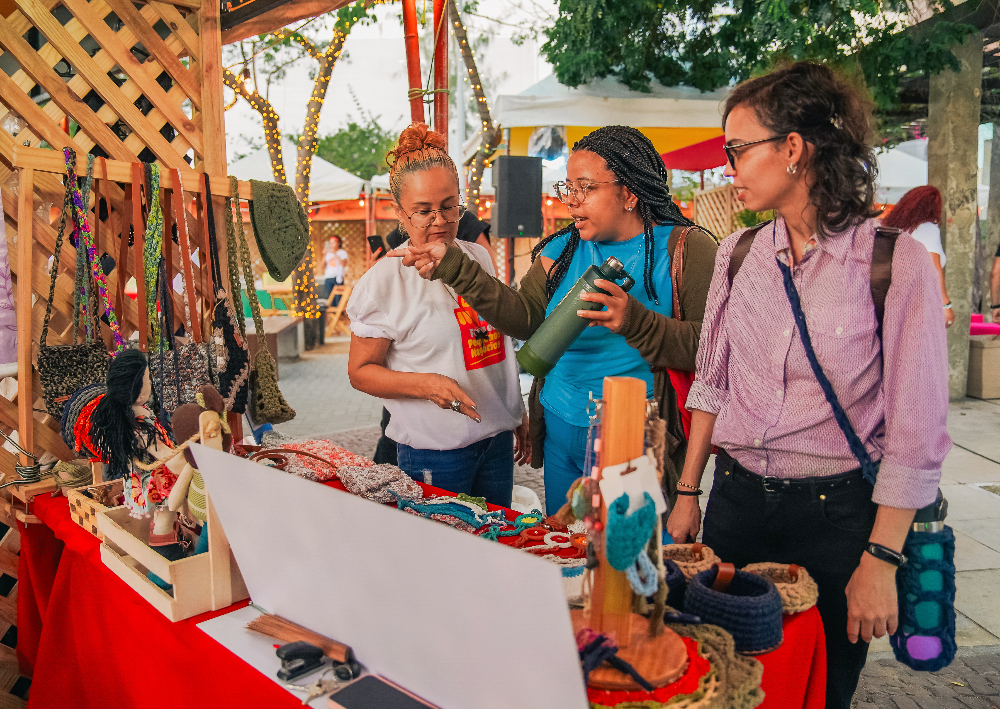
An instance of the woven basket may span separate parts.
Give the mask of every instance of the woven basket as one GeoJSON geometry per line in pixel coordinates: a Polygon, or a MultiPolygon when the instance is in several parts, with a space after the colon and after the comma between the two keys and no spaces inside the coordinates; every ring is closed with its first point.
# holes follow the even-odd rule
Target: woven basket
{"type": "Polygon", "coordinates": [[[703,623],[720,626],[732,635],[737,652],[745,654],[761,654],[775,649],[781,645],[783,637],[782,614],[782,599],[772,582],[760,575],[738,570],[724,592],[713,589],[718,568],[713,568],[699,573],[689,581],[684,598],[684,612],[700,617],[703,623]]]}
{"type": "Polygon", "coordinates": [[[815,605],[818,597],[818,586],[805,569],[801,567],[769,562],[762,562],[745,566],[743,570],[760,575],[770,580],[776,587],[782,599],[783,613],[792,614],[804,611],[815,605]]]}
{"type": "Polygon", "coordinates": [[[98,529],[97,520],[98,512],[104,511],[118,504],[105,505],[95,500],[93,496],[116,499],[123,494],[123,480],[120,479],[100,484],[71,490],[67,492],[71,517],[74,522],[103,542],[105,538],[98,529]]]}
{"type": "Polygon", "coordinates": [[[710,568],[716,563],[720,561],[711,548],[700,543],[693,544],[672,544],[663,546],[663,555],[665,560],[670,560],[676,563],[688,581],[695,575],[710,568]]]}

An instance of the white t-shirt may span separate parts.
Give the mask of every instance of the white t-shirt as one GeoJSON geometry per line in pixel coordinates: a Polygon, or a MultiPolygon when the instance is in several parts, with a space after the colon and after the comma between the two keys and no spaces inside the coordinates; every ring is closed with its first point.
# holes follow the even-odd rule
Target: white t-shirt
{"type": "Polygon", "coordinates": [[[914,229],[911,234],[914,238],[926,248],[929,253],[937,253],[940,257],[941,266],[944,267],[946,263],[946,258],[941,238],[939,226],[930,222],[925,222],[914,229]]]}
{"type": "MultiPolygon", "coordinates": [[[[429,281],[420,277],[415,268],[403,266],[400,258],[383,258],[365,273],[354,288],[347,309],[353,333],[358,337],[391,339],[385,364],[391,370],[403,372],[437,373],[453,378],[475,403],[482,422],[478,423],[464,414],[441,408],[429,400],[401,399],[383,400],[392,417],[385,433],[390,439],[418,449],[449,450],[460,448],[516,427],[521,423],[524,413],[513,346],[510,339],[480,320],[474,310],[460,302],[454,291],[440,281],[429,281]]],[[[493,275],[494,269],[488,252],[478,244],[455,241],[456,245],[493,275]]]]}
{"type": "Polygon", "coordinates": [[[343,249],[339,249],[335,252],[328,252],[324,255],[325,263],[325,278],[332,278],[343,279],[344,275],[344,270],[348,257],[347,251],[343,249]]]}

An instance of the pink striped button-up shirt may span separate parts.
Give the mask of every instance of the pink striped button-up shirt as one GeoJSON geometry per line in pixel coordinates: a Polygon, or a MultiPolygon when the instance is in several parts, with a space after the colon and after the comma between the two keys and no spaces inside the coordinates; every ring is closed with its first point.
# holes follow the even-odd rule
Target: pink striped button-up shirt
{"type": "MultiPolygon", "coordinates": [[[[926,249],[906,233],[897,237],[880,341],[870,287],[870,266],[876,223],[873,219],[826,239],[812,242],[793,272],[816,355],[851,423],[873,459],[882,461],[873,496],[875,503],[902,508],[919,508],[934,501],[944,458],[952,443],[946,431],[948,360],[939,282],[926,249]]],[[[839,474],[859,467],[809,365],[795,323],[776,258],[788,263],[790,244],[783,219],[759,231],[730,291],[727,268],[740,231],[723,241],[718,251],[699,344],[696,380],[687,399],[688,408],[718,414],[712,442],[729,452],[742,466],[761,475],[796,478],[839,474]]]]}

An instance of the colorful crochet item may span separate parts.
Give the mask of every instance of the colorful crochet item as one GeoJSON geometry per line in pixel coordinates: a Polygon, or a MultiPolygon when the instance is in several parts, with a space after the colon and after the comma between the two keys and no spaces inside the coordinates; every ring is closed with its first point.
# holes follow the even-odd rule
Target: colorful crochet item
{"type": "Polygon", "coordinates": [[[676,563],[688,581],[696,574],[711,568],[719,560],[710,547],[699,543],[694,544],[672,544],[663,546],[663,555],[665,560],[670,560],[676,563]]]}
{"type": "Polygon", "coordinates": [[[481,508],[484,511],[488,511],[488,504],[485,497],[476,497],[463,493],[458,493],[457,499],[474,504],[481,508]]]}
{"type": "Polygon", "coordinates": [[[666,570],[665,582],[669,590],[666,600],[666,604],[675,609],[682,609],[687,580],[677,563],[670,559],[664,559],[664,563],[666,570]]]}
{"type": "Polygon", "coordinates": [[[148,343],[150,350],[159,350],[163,338],[163,347],[167,347],[166,341],[159,329],[159,321],[157,309],[157,289],[153,286],[158,282],[159,264],[161,258],[164,221],[160,201],[160,168],[157,163],[145,164],[148,185],[147,198],[149,206],[149,212],[146,227],[143,260],[143,264],[146,287],[146,299],[147,321],[149,325],[149,336],[148,343]]]}
{"type": "Polygon", "coordinates": [[[737,652],[748,654],[761,654],[775,649],[780,646],[783,638],[782,613],[782,599],[773,583],[764,577],[738,569],[725,591],[713,590],[718,570],[717,566],[694,576],[689,582],[685,593],[684,612],[701,618],[704,623],[720,626],[732,635],[737,652]]]}
{"type": "MultiPolygon", "coordinates": [[[[264,442],[264,449],[277,448],[288,450],[300,450],[306,453],[310,453],[331,463],[338,471],[341,466],[368,467],[375,465],[372,461],[362,456],[353,453],[327,440],[308,440],[280,438],[266,435],[264,442]]],[[[307,456],[291,456],[286,471],[314,481],[324,482],[338,477],[330,466],[307,456]]]]}
{"type": "Polygon", "coordinates": [[[791,565],[765,562],[746,565],[743,570],[760,575],[770,580],[776,587],[782,599],[783,613],[792,614],[804,611],[815,605],[818,597],[818,586],[805,569],[796,565],[791,565]]]}
{"type": "Polygon", "coordinates": [[[101,300],[107,314],[109,325],[114,337],[116,353],[120,353],[125,349],[125,345],[116,316],[108,295],[107,282],[96,250],[87,216],[87,208],[85,204],[75,176],[76,154],[71,148],[64,148],[64,155],[68,172],[73,206],[71,210],[73,222],[73,234],[77,239],[77,246],[79,250],[81,241],[86,251],[87,259],[91,266],[101,300]]]}
{"type": "Polygon", "coordinates": [[[435,515],[450,515],[457,518],[470,525],[475,531],[488,524],[495,523],[507,524],[502,510],[488,511],[483,510],[474,503],[467,502],[456,497],[436,497],[421,499],[408,499],[401,496],[397,496],[397,505],[399,509],[413,512],[429,518],[435,515]]]}
{"type": "Polygon", "coordinates": [[[653,531],[656,520],[655,504],[649,493],[643,493],[644,504],[632,514],[628,514],[629,504],[629,495],[624,494],[608,505],[606,534],[605,532],[606,557],[611,566],[622,572],[635,565],[637,557],[643,553],[653,531]]]}
{"type": "Polygon", "coordinates": [[[950,664],[956,654],[955,573],[954,555],[955,541],[952,529],[946,526],[939,532],[910,532],[903,550],[909,561],[898,569],[896,578],[899,607],[899,622],[897,632],[889,638],[896,658],[913,669],[921,671],[937,671],[950,664]]]}
{"type": "Polygon", "coordinates": [[[398,467],[388,464],[374,464],[369,466],[340,466],[337,470],[337,476],[349,492],[369,500],[383,504],[390,504],[399,501],[412,501],[421,500],[423,496],[423,488],[398,467]]]}
{"type": "Polygon", "coordinates": [[[588,682],[590,672],[606,663],[615,669],[630,676],[646,691],[653,691],[655,687],[639,674],[631,664],[617,656],[618,647],[607,635],[599,634],[586,627],[578,632],[576,637],[584,678],[584,684],[588,682]]]}

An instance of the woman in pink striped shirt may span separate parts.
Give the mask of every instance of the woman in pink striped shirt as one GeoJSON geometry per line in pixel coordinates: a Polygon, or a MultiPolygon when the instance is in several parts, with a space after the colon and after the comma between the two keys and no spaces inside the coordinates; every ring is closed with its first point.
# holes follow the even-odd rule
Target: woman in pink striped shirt
{"type": "Polygon", "coordinates": [[[668,520],[668,530],[678,543],[694,539],[702,521],[697,496],[712,444],[719,446],[713,487],[705,515],[703,540],[724,560],[740,566],[760,560],[800,564],[817,580],[827,646],[827,709],[848,709],[872,638],[895,632],[897,620],[896,564],[916,509],[935,501],[943,458],[952,445],[946,431],[948,366],[941,298],[929,255],[909,234],[883,231],[876,236],[872,104],[863,92],[820,65],[801,61],[739,85],[728,97],[723,118],[729,174],[745,207],[756,211],[775,210],[776,219],[761,228],[731,235],[719,247],[697,357],[697,376],[686,405],[693,413],[688,454],[678,490],[682,493],[668,520]]]}

